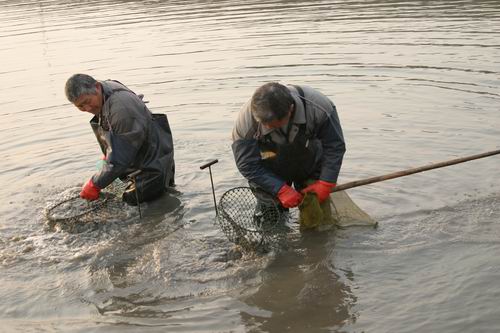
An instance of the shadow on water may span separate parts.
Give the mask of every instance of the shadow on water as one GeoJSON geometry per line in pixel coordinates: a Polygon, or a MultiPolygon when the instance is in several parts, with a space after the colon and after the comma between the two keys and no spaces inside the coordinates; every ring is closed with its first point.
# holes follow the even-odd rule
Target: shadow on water
{"type": "MultiPolygon", "coordinates": [[[[342,328],[345,324],[356,321],[356,315],[352,310],[357,300],[349,286],[342,282],[342,277],[337,274],[333,263],[334,232],[304,233],[289,250],[278,254],[273,263],[263,271],[263,280],[257,291],[244,299],[245,303],[254,308],[267,311],[264,315],[255,315],[245,312],[241,312],[242,319],[248,329],[269,332],[324,332],[342,328]]],[[[347,272],[346,277],[352,279],[352,272],[347,272]]]]}

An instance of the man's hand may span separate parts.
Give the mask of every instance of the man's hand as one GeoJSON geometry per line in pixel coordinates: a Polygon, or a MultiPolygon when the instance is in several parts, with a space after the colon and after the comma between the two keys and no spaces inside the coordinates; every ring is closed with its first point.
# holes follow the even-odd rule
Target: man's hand
{"type": "Polygon", "coordinates": [[[87,200],[91,201],[95,200],[99,198],[99,194],[101,189],[96,186],[92,181],[92,179],[88,179],[90,180],[83,186],[81,193],[80,191],[80,197],[87,200]]]}
{"type": "Polygon", "coordinates": [[[331,190],[337,185],[334,183],[332,183],[320,180],[318,180],[304,189],[300,192],[304,194],[308,192],[313,192],[317,194],[318,199],[320,203],[324,202],[329,196],[331,192],[331,190]]]}
{"type": "Polygon", "coordinates": [[[284,184],[280,189],[277,196],[283,207],[288,208],[290,208],[298,206],[301,202],[303,198],[303,196],[298,192],[291,187],[286,184],[284,184]]]}

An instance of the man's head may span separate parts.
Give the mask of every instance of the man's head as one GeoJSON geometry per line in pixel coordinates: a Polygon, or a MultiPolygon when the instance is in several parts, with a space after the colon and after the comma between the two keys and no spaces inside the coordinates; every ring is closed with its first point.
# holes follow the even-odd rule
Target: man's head
{"type": "Polygon", "coordinates": [[[256,90],[251,99],[251,108],[254,118],[264,126],[268,128],[278,128],[287,123],[294,108],[294,100],[289,90],[283,85],[275,82],[271,82],[263,85],[256,90]]]}
{"type": "Polygon", "coordinates": [[[65,93],[68,100],[76,106],[79,110],[91,113],[96,115],[101,112],[103,102],[102,93],[102,85],[92,77],[85,74],[73,74],[67,81],[65,87],[65,93]]]}

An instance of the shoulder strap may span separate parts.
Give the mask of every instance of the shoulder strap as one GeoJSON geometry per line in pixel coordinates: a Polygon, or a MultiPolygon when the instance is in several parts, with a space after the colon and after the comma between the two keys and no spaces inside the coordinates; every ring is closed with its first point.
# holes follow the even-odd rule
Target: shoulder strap
{"type": "Polygon", "coordinates": [[[291,86],[295,87],[299,94],[299,96],[301,100],[304,107],[304,110],[306,110],[306,102],[304,92],[302,88],[298,85],[293,85],[291,86]]]}
{"type": "Polygon", "coordinates": [[[308,133],[307,126],[307,112],[305,95],[303,89],[298,85],[293,85],[291,86],[295,87],[299,94],[299,96],[302,102],[306,116],[306,124],[302,124],[299,129],[299,134],[302,133],[307,137],[311,137],[311,135],[312,134],[308,133]]]}

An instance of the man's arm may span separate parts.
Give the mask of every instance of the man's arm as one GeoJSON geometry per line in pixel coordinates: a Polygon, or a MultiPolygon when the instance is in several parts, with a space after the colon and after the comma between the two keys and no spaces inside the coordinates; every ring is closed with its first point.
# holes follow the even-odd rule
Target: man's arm
{"type": "Polygon", "coordinates": [[[285,182],[269,170],[263,166],[257,140],[252,137],[257,128],[257,124],[250,111],[250,104],[248,101],[239,113],[235,123],[232,135],[233,141],[232,147],[233,153],[237,167],[240,172],[247,180],[256,184],[264,190],[274,195],[276,195],[285,182]]]}
{"type": "Polygon", "coordinates": [[[113,101],[113,105],[110,111],[110,125],[111,129],[110,133],[111,149],[107,151],[106,162],[101,170],[95,174],[92,178],[93,183],[101,189],[106,187],[117,178],[124,175],[127,170],[134,165],[138,153],[146,138],[146,125],[143,119],[136,117],[133,109],[135,104],[123,103],[119,101],[113,101]]]}
{"type": "Polygon", "coordinates": [[[323,150],[322,162],[320,176],[320,180],[326,181],[332,183],[337,183],[338,177],[342,163],[344,154],[346,150],[342,131],[338,116],[334,105],[332,103],[332,112],[326,113],[319,125],[317,136],[320,141],[321,141],[323,150]]]}
{"type": "Polygon", "coordinates": [[[234,157],[239,171],[248,181],[255,183],[264,190],[276,196],[278,192],[285,182],[270,171],[262,166],[260,152],[256,139],[238,139],[233,142],[232,147],[234,157]]]}

